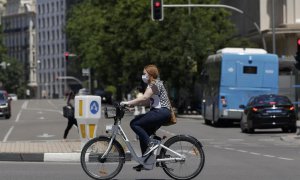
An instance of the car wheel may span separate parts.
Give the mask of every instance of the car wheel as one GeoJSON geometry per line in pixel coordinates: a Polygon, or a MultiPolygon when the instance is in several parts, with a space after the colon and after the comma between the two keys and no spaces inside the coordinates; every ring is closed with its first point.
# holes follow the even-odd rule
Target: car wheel
{"type": "Polygon", "coordinates": [[[284,133],[288,133],[289,129],[287,127],[283,127],[281,128],[284,133]]]}
{"type": "Polygon", "coordinates": [[[240,124],[241,132],[243,133],[247,133],[247,128],[246,130],[244,123],[243,125],[243,121],[241,121],[240,124]]]}
{"type": "Polygon", "coordinates": [[[7,115],[6,114],[5,119],[9,119],[11,117],[10,113],[9,115],[7,115]]]}
{"type": "Polygon", "coordinates": [[[289,133],[296,133],[297,129],[296,125],[295,127],[290,127],[289,131],[291,132],[289,133]]]}
{"type": "Polygon", "coordinates": [[[204,120],[206,125],[212,124],[210,123],[212,122],[207,119],[204,120]]]}
{"type": "Polygon", "coordinates": [[[254,133],[255,131],[255,129],[253,128],[249,128],[248,131],[248,133],[254,133]]]}

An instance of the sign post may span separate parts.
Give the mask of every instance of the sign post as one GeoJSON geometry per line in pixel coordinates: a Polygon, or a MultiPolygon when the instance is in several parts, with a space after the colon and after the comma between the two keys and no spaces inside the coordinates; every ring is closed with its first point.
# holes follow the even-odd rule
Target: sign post
{"type": "Polygon", "coordinates": [[[80,95],[75,97],[75,117],[77,120],[79,129],[79,133],[81,141],[81,147],[82,149],[85,144],[85,143],[96,136],[97,125],[99,120],[101,117],[101,97],[99,96],[85,95],[80,95]]]}

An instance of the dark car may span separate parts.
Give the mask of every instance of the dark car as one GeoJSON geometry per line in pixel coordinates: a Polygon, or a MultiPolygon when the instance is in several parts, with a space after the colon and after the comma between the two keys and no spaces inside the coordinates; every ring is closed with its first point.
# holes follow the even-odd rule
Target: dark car
{"type": "Polygon", "coordinates": [[[268,95],[264,95],[256,96],[251,98],[246,106],[240,104],[240,108],[243,108],[244,110],[240,124],[241,130],[243,132],[253,133],[255,129],[281,128],[282,128],[283,132],[288,132],[295,133],[297,129],[296,125],[296,121],[297,117],[294,105],[291,102],[286,96],[270,94],[268,95]]]}
{"type": "Polygon", "coordinates": [[[7,120],[8,119],[11,117],[11,100],[8,96],[7,92],[3,90],[0,90],[0,116],[4,116],[7,120]]]}
{"type": "Polygon", "coordinates": [[[101,99],[102,103],[112,104],[112,93],[109,92],[101,89],[98,89],[94,91],[94,94],[98,96],[101,96],[101,99]]]}

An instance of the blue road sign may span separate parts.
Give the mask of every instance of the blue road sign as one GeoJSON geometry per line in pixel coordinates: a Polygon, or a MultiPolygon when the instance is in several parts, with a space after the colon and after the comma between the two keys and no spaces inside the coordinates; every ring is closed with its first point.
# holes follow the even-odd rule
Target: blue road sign
{"type": "Polygon", "coordinates": [[[97,101],[92,101],[90,104],[90,111],[92,114],[96,114],[99,110],[99,105],[97,101]]]}

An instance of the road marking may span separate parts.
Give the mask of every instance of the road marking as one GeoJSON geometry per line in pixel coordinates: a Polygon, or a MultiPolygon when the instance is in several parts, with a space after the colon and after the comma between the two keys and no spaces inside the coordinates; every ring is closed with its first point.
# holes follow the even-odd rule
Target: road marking
{"type": "Polygon", "coordinates": [[[44,133],[41,135],[36,136],[42,138],[47,138],[54,137],[56,135],[52,135],[47,133],[44,133]]]}
{"type": "Polygon", "coordinates": [[[244,141],[244,139],[228,139],[228,141],[244,141]]]}
{"type": "Polygon", "coordinates": [[[262,155],[266,157],[274,158],[276,156],[270,155],[262,155]]]}
{"type": "Polygon", "coordinates": [[[242,150],[237,150],[238,152],[247,153],[248,153],[248,151],[242,150]]]}
{"type": "Polygon", "coordinates": [[[275,158],[283,160],[288,160],[290,161],[295,160],[291,158],[279,157],[267,154],[263,154],[255,152],[250,152],[243,150],[226,147],[215,146],[217,145],[213,146],[214,147],[219,149],[223,149],[227,150],[240,152],[245,153],[247,153],[253,155],[262,156],[271,158],[275,158]]]}
{"type": "Polygon", "coordinates": [[[6,142],[9,136],[14,128],[14,126],[11,126],[11,127],[7,133],[6,134],[2,142],[6,142]]]}
{"type": "Polygon", "coordinates": [[[177,134],[175,134],[163,129],[158,129],[163,132],[171,135],[171,136],[175,136],[177,134]]]}
{"type": "Polygon", "coordinates": [[[23,102],[22,109],[26,109],[28,105],[28,100],[27,99],[24,103],[23,102]]]}
{"type": "Polygon", "coordinates": [[[250,154],[255,155],[261,155],[261,153],[249,152],[250,154]]]}
{"type": "Polygon", "coordinates": [[[57,105],[55,105],[52,101],[48,100],[46,101],[51,105],[56,109],[57,109],[57,105]]]}
{"type": "Polygon", "coordinates": [[[59,110],[48,109],[34,108],[28,108],[25,110],[39,111],[43,111],[56,112],[63,112],[59,110]]]}
{"type": "Polygon", "coordinates": [[[290,161],[295,159],[281,157],[278,157],[278,159],[286,160],[290,160],[290,161]]]}
{"type": "Polygon", "coordinates": [[[18,122],[20,118],[22,110],[20,111],[19,112],[17,115],[15,122],[18,122]]]}

